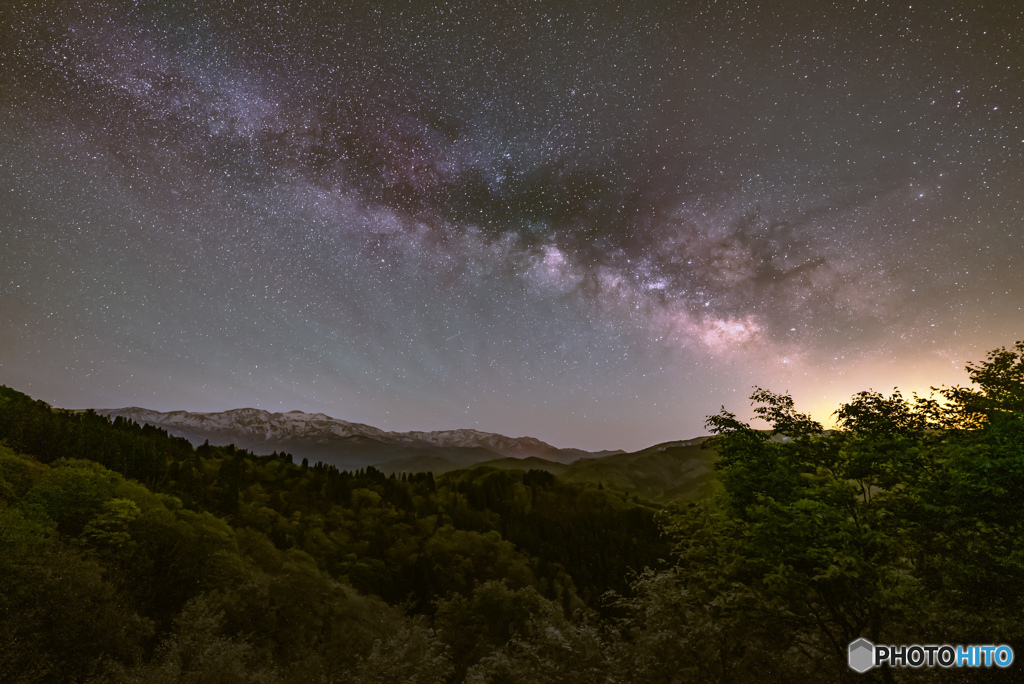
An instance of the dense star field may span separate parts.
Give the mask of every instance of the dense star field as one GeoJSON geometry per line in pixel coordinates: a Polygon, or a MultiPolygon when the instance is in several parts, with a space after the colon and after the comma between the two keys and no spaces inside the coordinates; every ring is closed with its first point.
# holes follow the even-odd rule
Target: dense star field
{"type": "Polygon", "coordinates": [[[60,407],[144,406],[159,410],[302,409],[399,431],[469,427],[516,436],[528,434],[560,446],[634,449],[704,433],[703,418],[725,404],[745,418],[751,385],[787,390],[820,420],[858,389],[925,391],[933,382],[966,383],[962,363],[1019,338],[1024,314],[1024,7],[1015,2],[891,3],[886,2],[470,3],[147,2],[5,3],[0,19],[0,381],[60,407]]]}

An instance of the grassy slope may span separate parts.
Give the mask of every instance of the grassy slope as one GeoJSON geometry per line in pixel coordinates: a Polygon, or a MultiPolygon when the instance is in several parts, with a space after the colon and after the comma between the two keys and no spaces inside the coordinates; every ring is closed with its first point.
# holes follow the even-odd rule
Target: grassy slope
{"type": "Polygon", "coordinates": [[[584,482],[596,482],[626,491],[652,501],[664,503],[675,500],[694,500],[710,493],[713,486],[715,451],[701,447],[706,438],[660,444],[634,453],[620,454],[599,459],[588,459],[575,462],[561,477],[567,481],[584,482]]]}

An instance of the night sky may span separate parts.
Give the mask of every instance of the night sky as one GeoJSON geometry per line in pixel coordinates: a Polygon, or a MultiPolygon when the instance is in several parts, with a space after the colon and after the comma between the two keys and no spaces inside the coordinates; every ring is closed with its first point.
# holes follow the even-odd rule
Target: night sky
{"type": "Polygon", "coordinates": [[[928,385],[967,384],[964,364],[1024,335],[1024,2],[714,2],[675,3],[343,3],[273,2],[4,3],[0,13],[0,382],[57,406],[211,410],[245,407],[319,412],[392,430],[472,428],[584,448],[638,448],[704,433],[703,419],[723,404],[746,419],[752,385],[788,392],[820,421],[857,390],[927,391],[928,385]]]}

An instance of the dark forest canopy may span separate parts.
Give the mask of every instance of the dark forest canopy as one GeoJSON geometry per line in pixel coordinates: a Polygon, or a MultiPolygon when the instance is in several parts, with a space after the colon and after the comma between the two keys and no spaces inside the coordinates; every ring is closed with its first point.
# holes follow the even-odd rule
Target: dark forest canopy
{"type": "MultiPolygon", "coordinates": [[[[942,388],[932,399],[864,391],[836,411],[838,429],[829,431],[797,410],[790,397],[759,389],[752,396],[755,414],[773,429],[757,431],[725,409],[708,419],[721,487],[708,499],[662,508],[598,484],[567,482],[543,471],[476,468],[444,474],[386,475],[372,467],[350,472],[321,464],[296,464],[288,454],[258,456],[234,447],[193,446],[153,427],[53,408],[6,387],[0,393],[0,681],[208,682],[857,681],[946,680],[951,671],[877,669],[856,677],[846,666],[846,644],[861,635],[877,643],[1009,644],[1024,654],[1024,373],[1024,341],[967,367],[974,387],[942,388]]],[[[1019,677],[1019,662],[1007,670],[973,670],[972,679],[1019,677]]]]}

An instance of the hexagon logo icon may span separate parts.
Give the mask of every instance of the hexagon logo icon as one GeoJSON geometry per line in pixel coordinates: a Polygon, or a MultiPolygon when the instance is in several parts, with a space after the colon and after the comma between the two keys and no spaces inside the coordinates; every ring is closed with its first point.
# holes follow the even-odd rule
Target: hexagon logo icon
{"type": "Polygon", "coordinates": [[[874,663],[874,645],[862,637],[849,644],[848,657],[849,666],[855,671],[859,673],[865,672],[873,667],[874,663]]]}

